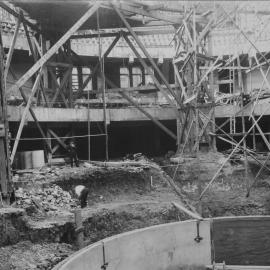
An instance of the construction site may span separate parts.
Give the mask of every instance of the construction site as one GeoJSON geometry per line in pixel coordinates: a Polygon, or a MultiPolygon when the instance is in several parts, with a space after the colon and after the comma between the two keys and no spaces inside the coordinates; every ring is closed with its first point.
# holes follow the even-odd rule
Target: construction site
{"type": "Polygon", "coordinates": [[[270,124],[270,50],[270,3],[266,1],[216,1],[70,0],[9,0],[0,2],[1,31],[0,38],[0,270],[28,270],[32,269],[55,270],[123,270],[200,270],[204,269],[255,270],[270,270],[270,124]]]}

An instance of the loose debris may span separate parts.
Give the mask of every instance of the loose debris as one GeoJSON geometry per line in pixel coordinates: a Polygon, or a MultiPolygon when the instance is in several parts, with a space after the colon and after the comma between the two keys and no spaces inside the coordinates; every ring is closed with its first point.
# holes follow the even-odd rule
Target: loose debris
{"type": "Polygon", "coordinates": [[[28,241],[24,241],[14,245],[0,248],[0,270],[4,270],[8,269],[19,270],[44,269],[50,269],[58,263],[70,255],[74,252],[74,250],[71,245],[65,244],[54,243],[50,243],[34,244],[28,241]]]}
{"type": "Polygon", "coordinates": [[[77,206],[77,202],[72,198],[69,192],[65,191],[60,187],[56,185],[51,186],[53,187],[43,188],[33,188],[32,190],[21,188],[17,189],[15,194],[16,198],[16,203],[15,201],[16,206],[26,209],[33,209],[33,212],[38,211],[46,211],[44,212],[59,211],[61,207],[61,209],[71,210],[77,206]]]}

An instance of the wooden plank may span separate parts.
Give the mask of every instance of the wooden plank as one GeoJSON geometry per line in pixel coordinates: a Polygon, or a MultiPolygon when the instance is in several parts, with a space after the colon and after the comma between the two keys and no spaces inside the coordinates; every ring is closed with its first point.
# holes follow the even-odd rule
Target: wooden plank
{"type": "Polygon", "coordinates": [[[66,107],[68,107],[68,103],[66,101],[65,97],[62,92],[61,92],[63,88],[68,81],[68,78],[70,74],[71,70],[71,68],[69,68],[66,72],[59,86],[57,79],[55,75],[50,68],[49,71],[54,81],[57,86],[57,90],[50,104],[50,106],[51,108],[54,104],[59,94],[61,94],[62,99],[65,104],[66,107]]]}
{"type": "Polygon", "coordinates": [[[229,155],[224,161],[220,167],[210,181],[206,186],[202,192],[200,196],[200,200],[202,197],[211,185],[215,180],[225,165],[230,159],[231,157],[235,152],[241,144],[245,139],[247,136],[259,121],[262,117],[269,109],[269,107],[267,107],[264,111],[259,117],[252,125],[245,135],[242,138],[237,144],[234,149],[233,149],[229,155]]]}
{"type": "Polygon", "coordinates": [[[270,270],[270,266],[253,266],[235,265],[229,265],[221,263],[216,263],[213,265],[206,265],[206,269],[221,270],[225,270],[223,269],[230,270],[270,270]]]}
{"type": "MultiPolygon", "coordinates": [[[[147,17],[153,18],[159,20],[173,24],[181,24],[184,17],[185,16],[179,16],[179,14],[175,15],[171,15],[167,13],[165,14],[160,13],[162,12],[156,11],[148,11],[144,9],[137,7],[130,6],[130,5],[123,2],[119,3],[116,2],[115,1],[113,5],[117,6],[120,10],[125,11],[132,13],[141,15],[147,17]]],[[[197,22],[204,23],[208,22],[207,21],[204,16],[198,15],[196,15],[197,22]]],[[[105,8],[111,8],[111,4],[102,3],[101,6],[105,8]]],[[[141,2],[140,5],[141,7],[141,2]]]]}
{"type": "Polygon", "coordinates": [[[50,61],[46,63],[46,66],[55,67],[59,67],[68,68],[72,67],[72,64],[67,63],[55,62],[50,61]]]}
{"type": "Polygon", "coordinates": [[[1,187],[0,196],[1,203],[3,206],[3,202],[2,193],[6,198],[10,190],[10,186],[11,174],[9,146],[8,125],[7,113],[6,92],[6,86],[4,78],[4,50],[2,42],[2,35],[0,31],[0,122],[2,125],[1,129],[3,133],[0,138],[0,189],[1,187]]]}
{"type": "MultiPolygon", "coordinates": [[[[260,87],[259,91],[257,93],[255,101],[253,102],[253,106],[250,113],[250,116],[252,115],[253,115],[255,107],[257,106],[259,98],[264,86],[265,82],[265,80],[263,80],[260,87]]],[[[266,79],[270,70],[270,66],[269,66],[265,74],[266,77],[266,79]]],[[[249,116],[249,121],[250,119],[250,118],[249,116]]]]}
{"type": "MultiPolygon", "coordinates": [[[[90,80],[91,80],[93,75],[97,72],[98,69],[100,64],[98,62],[95,67],[91,70],[91,74],[89,74],[89,75],[83,83],[82,87],[77,91],[76,99],[80,98],[84,89],[87,85],[90,80]]],[[[104,58],[106,58],[114,47],[119,40],[120,39],[120,35],[118,35],[113,41],[106,51],[105,52],[102,57],[102,61],[104,61],[104,58]]]]}
{"type": "Polygon", "coordinates": [[[175,63],[173,63],[174,71],[178,82],[180,86],[182,91],[181,92],[181,97],[184,97],[186,99],[188,98],[185,87],[184,86],[182,79],[178,71],[178,69],[175,63]]]}
{"type": "Polygon", "coordinates": [[[221,58],[221,56],[218,56],[216,59],[205,73],[202,77],[198,84],[197,85],[198,88],[204,80],[208,75],[209,73],[214,71],[215,69],[221,65],[222,64],[220,64],[216,66],[216,64],[221,58]]]}
{"type": "Polygon", "coordinates": [[[185,213],[191,217],[197,220],[203,220],[202,216],[197,213],[195,213],[187,209],[187,208],[180,204],[175,202],[172,202],[173,206],[174,206],[179,210],[185,213]]]}
{"type": "Polygon", "coordinates": [[[193,42],[190,31],[187,24],[185,19],[183,19],[183,24],[186,30],[187,35],[192,47],[193,47],[193,42]]]}
{"type": "MultiPolygon", "coordinates": [[[[41,135],[45,140],[45,142],[48,148],[49,152],[51,152],[51,148],[49,142],[46,138],[46,136],[38,121],[38,120],[32,108],[30,107],[29,106],[29,111],[35,122],[41,134],[41,135]]],[[[22,88],[19,88],[19,90],[23,99],[26,104],[27,104],[28,100],[27,97],[24,92],[22,88]]],[[[13,71],[11,67],[10,68],[10,72],[14,79],[16,80],[17,78],[14,71],[13,71]]]]}
{"type": "MultiPolygon", "coordinates": [[[[0,7],[2,8],[12,15],[16,18],[19,18],[20,16],[21,15],[14,10],[5,4],[4,1],[0,1],[0,7]]],[[[34,30],[39,33],[41,32],[39,28],[34,24],[30,22],[24,18],[22,18],[23,22],[27,24],[29,26],[34,30]]]]}
{"type": "Polygon", "coordinates": [[[9,49],[7,59],[5,64],[4,79],[6,82],[8,73],[12,58],[14,50],[18,35],[20,26],[21,24],[21,18],[20,16],[17,20],[14,34],[13,35],[12,41],[9,49]]]}
{"type": "MultiPolygon", "coordinates": [[[[171,27],[167,27],[163,29],[160,29],[160,27],[153,26],[151,27],[147,27],[147,29],[143,29],[146,27],[143,27],[133,28],[135,32],[138,36],[153,35],[157,35],[172,34],[175,32],[174,31],[171,27]]],[[[116,37],[120,34],[123,35],[131,35],[130,33],[122,29],[118,31],[120,32],[116,32],[100,33],[101,38],[102,37],[116,37]]],[[[96,38],[98,37],[98,33],[94,33],[90,34],[76,34],[70,37],[72,38],[69,39],[79,39],[92,38],[96,38]]]]}
{"type": "Polygon", "coordinates": [[[212,115],[213,117],[214,109],[215,108],[212,108],[209,113],[207,121],[206,120],[201,130],[200,129],[200,133],[198,135],[198,139],[194,145],[192,150],[195,151],[198,149],[196,148],[200,146],[199,145],[200,140],[204,133],[208,125],[211,121],[212,115]]]}
{"type": "MultiPolygon", "coordinates": [[[[65,143],[66,140],[71,139],[67,137],[69,137],[73,134],[70,132],[68,132],[65,136],[65,138],[62,138],[62,141],[65,143]]],[[[53,154],[59,149],[60,145],[61,144],[58,144],[54,146],[52,150],[52,154],[53,154]]],[[[47,133],[50,134],[50,132],[47,133]]]]}
{"type": "Polygon", "coordinates": [[[25,22],[24,17],[22,11],[20,13],[21,16],[24,29],[27,39],[29,47],[29,48],[34,59],[34,61],[37,61],[37,59],[36,55],[34,51],[33,45],[31,40],[27,26],[27,24],[25,22]]]}
{"type": "MultiPolygon", "coordinates": [[[[118,93],[119,91],[134,92],[132,91],[139,92],[158,92],[158,90],[156,86],[154,85],[144,85],[140,86],[133,87],[121,88],[117,88],[119,87],[113,88],[108,88],[106,92],[109,93],[118,93]]],[[[91,93],[103,93],[99,90],[90,90],[91,93]]],[[[176,86],[174,84],[170,84],[171,87],[175,89],[176,89],[176,86]]],[[[166,87],[165,85],[161,85],[164,89],[165,91],[166,87]]]]}
{"type": "Polygon", "coordinates": [[[10,89],[11,92],[18,90],[18,88],[22,87],[39,69],[42,66],[54,55],[57,51],[70,37],[73,34],[93,15],[96,11],[98,9],[99,5],[100,4],[96,3],[73,25],[47,52],[22,76],[10,89]]]}
{"type": "Polygon", "coordinates": [[[166,99],[170,105],[172,105],[173,108],[176,115],[176,118],[178,118],[179,114],[173,101],[169,96],[167,92],[162,88],[159,82],[151,71],[150,69],[144,60],[140,55],[132,43],[128,38],[129,37],[124,37],[126,41],[135,54],[138,59],[142,65],[145,70],[147,70],[151,77],[153,81],[157,87],[166,99]]]}
{"type": "MultiPolygon", "coordinates": [[[[130,6],[130,5],[123,3],[113,3],[113,6],[118,8],[121,10],[130,12],[135,14],[139,14],[144,16],[160,20],[171,23],[176,24],[181,24],[182,22],[182,18],[178,16],[173,15],[168,15],[168,14],[165,16],[159,12],[152,11],[148,11],[144,9],[133,7],[130,6]]],[[[109,4],[102,4],[102,6],[111,8],[111,5],[109,4]]]]}
{"type": "Polygon", "coordinates": [[[50,132],[50,133],[58,142],[64,149],[67,149],[67,145],[65,144],[63,140],[61,140],[53,130],[49,129],[48,128],[48,132],[50,132]]]}
{"type": "Polygon", "coordinates": [[[270,217],[260,218],[249,218],[251,217],[241,218],[213,219],[213,226],[212,235],[214,243],[215,253],[214,262],[226,262],[226,264],[241,265],[270,265],[270,217]]]}
{"type": "Polygon", "coordinates": [[[38,75],[33,86],[31,93],[28,100],[25,108],[23,112],[19,127],[13,147],[10,159],[11,164],[13,163],[14,159],[17,149],[19,141],[24,125],[29,109],[31,105],[32,99],[34,96],[39,84],[41,76],[42,70],[41,70],[38,75]]]}
{"type": "MultiPolygon", "coordinates": [[[[116,6],[116,5],[113,4],[114,8],[118,15],[121,19],[129,31],[144,54],[147,58],[154,69],[157,73],[168,89],[168,90],[170,93],[179,104],[180,106],[181,102],[178,99],[177,95],[176,95],[170,87],[170,86],[163,74],[158,67],[150,55],[145,48],[143,44],[138,37],[120,11],[116,6]]],[[[127,38],[126,36],[125,40],[127,38]]]]}
{"type": "Polygon", "coordinates": [[[171,131],[166,127],[158,120],[153,117],[147,112],[134,100],[127,95],[122,91],[118,92],[133,105],[139,110],[148,118],[154,122],[157,126],[161,128],[164,132],[175,140],[177,140],[177,136],[171,131]]]}
{"type": "MultiPolygon", "coordinates": [[[[0,123],[3,125],[2,128],[4,132],[0,138],[0,188],[1,186],[0,195],[1,203],[3,206],[2,194],[7,197],[9,189],[10,171],[9,167],[10,163],[9,162],[8,139],[7,133],[8,131],[8,126],[6,108],[5,91],[4,70],[4,51],[2,45],[2,37],[0,40],[1,44],[0,49],[1,56],[0,54],[0,80],[1,78],[0,84],[1,82],[0,88],[1,86],[0,93],[0,123]]],[[[0,35],[1,37],[1,32],[0,35]]]]}

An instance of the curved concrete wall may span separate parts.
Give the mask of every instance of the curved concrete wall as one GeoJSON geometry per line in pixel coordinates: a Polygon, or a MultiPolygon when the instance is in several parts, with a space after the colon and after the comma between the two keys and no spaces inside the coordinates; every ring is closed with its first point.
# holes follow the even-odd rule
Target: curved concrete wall
{"type": "Polygon", "coordinates": [[[133,231],[115,236],[96,243],[83,249],[71,256],[54,268],[54,270],[93,270],[100,269],[107,262],[107,270],[176,270],[182,265],[209,265],[214,261],[221,264],[224,260],[227,265],[270,265],[270,216],[247,216],[245,217],[226,217],[210,219],[205,219],[199,223],[199,236],[203,238],[199,243],[194,240],[197,235],[197,222],[193,220],[166,224],[133,231]]]}
{"type": "Polygon", "coordinates": [[[197,236],[197,225],[196,221],[186,221],[155,226],[118,235],[96,243],[81,250],[54,268],[54,270],[69,270],[73,269],[80,270],[93,270],[100,269],[104,263],[103,256],[103,249],[104,253],[105,263],[108,263],[107,270],[146,270],[153,269],[158,270],[173,269],[180,265],[192,264],[205,265],[211,263],[210,223],[209,219],[201,222],[200,221],[199,230],[200,235],[203,239],[198,243],[193,239],[197,236]]]}

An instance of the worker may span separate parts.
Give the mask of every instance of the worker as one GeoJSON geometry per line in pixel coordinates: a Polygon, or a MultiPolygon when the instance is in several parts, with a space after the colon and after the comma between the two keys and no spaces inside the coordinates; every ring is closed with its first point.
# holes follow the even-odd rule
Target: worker
{"type": "Polygon", "coordinates": [[[71,166],[72,168],[73,166],[73,162],[75,162],[76,167],[79,167],[79,162],[77,154],[77,148],[74,141],[72,139],[69,143],[68,147],[67,145],[67,150],[69,155],[71,166]]]}
{"type": "Polygon", "coordinates": [[[81,208],[85,208],[87,205],[87,200],[89,192],[89,189],[87,188],[83,185],[79,185],[74,188],[74,189],[76,196],[80,201],[81,208]]]}

